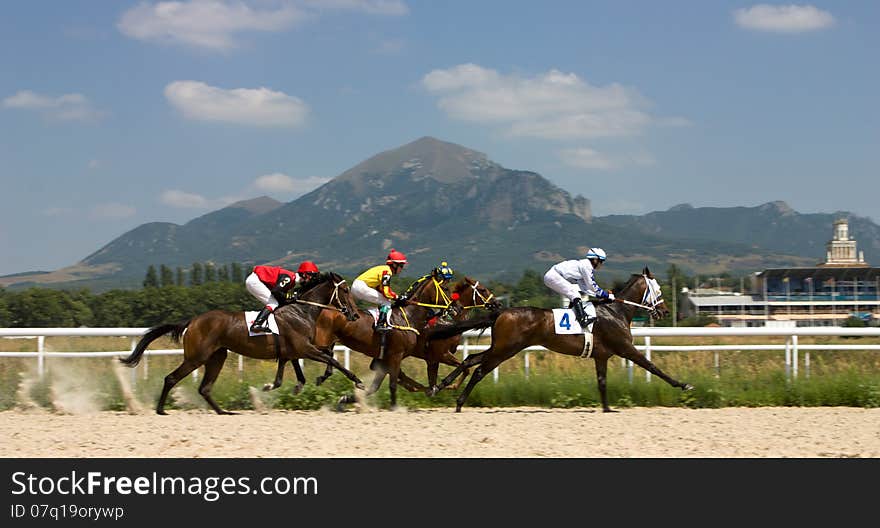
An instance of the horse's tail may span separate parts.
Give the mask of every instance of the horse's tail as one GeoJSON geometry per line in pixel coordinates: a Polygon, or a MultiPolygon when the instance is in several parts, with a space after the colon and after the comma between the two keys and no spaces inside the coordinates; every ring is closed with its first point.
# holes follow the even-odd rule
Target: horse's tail
{"type": "Polygon", "coordinates": [[[474,329],[485,329],[491,327],[500,314],[501,310],[479,317],[473,318],[447,325],[438,325],[428,332],[427,337],[429,341],[448,338],[457,335],[461,334],[466,331],[474,329]]]}
{"type": "Polygon", "coordinates": [[[119,358],[120,362],[128,366],[133,367],[137,365],[146,349],[151,343],[160,337],[170,332],[172,339],[179,342],[183,333],[190,321],[188,320],[181,323],[172,323],[159,325],[151,328],[144,334],[128,357],[124,358],[119,358]]]}

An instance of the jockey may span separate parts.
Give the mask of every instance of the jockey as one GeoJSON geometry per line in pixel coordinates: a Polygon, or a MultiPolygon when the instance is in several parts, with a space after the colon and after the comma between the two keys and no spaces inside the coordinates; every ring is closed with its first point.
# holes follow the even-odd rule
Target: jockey
{"type": "Polygon", "coordinates": [[[269,314],[282,303],[286,300],[288,292],[296,285],[307,283],[315,279],[319,273],[317,266],[312,261],[303,261],[295,273],[280,267],[274,266],[258,265],[254,267],[252,273],[246,278],[245,283],[247,291],[264,304],[264,305],[249,329],[253,332],[270,332],[267,322],[269,314]]]}
{"type": "MultiPolygon", "coordinates": [[[[570,307],[574,310],[577,320],[586,331],[587,326],[598,319],[594,316],[587,317],[587,310],[581,298],[582,293],[595,297],[604,298],[611,301],[615,300],[614,294],[601,288],[596,282],[594,272],[602,266],[607,258],[604,250],[600,248],[590,248],[584,259],[578,260],[574,259],[561,262],[554,265],[544,275],[544,282],[549,288],[570,300],[570,307]]],[[[591,312],[595,314],[595,308],[590,304],[591,312]]]]}
{"type": "Polygon", "coordinates": [[[392,248],[386,259],[386,264],[372,267],[360,274],[352,283],[351,293],[356,298],[379,306],[379,317],[376,327],[377,331],[383,332],[392,329],[388,323],[388,313],[391,308],[391,300],[401,304],[406,299],[400,300],[398,295],[391,290],[390,283],[392,276],[398,274],[407,263],[406,255],[392,248]]]}

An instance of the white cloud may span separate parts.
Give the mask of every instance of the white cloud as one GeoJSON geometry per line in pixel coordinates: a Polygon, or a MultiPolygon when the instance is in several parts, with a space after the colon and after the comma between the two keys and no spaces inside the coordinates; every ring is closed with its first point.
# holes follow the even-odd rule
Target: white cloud
{"type": "Polygon", "coordinates": [[[45,116],[53,119],[69,121],[93,121],[102,117],[103,113],[95,109],[87,97],[77,93],[67,94],[56,97],[39,94],[29,90],[22,90],[2,100],[3,108],[30,110],[38,111],[45,116]]]}
{"type": "Polygon", "coordinates": [[[577,168],[603,170],[608,170],[616,168],[616,164],[604,155],[590,148],[582,147],[583,148],[567,149],[560,151],[559,155],[563,162],[568,165],[577,168]]]}
{"type": "Polygon", "coordinates": [[[772,32],[795,33],[825,29],[834,25],[835,21],[833,15],[810,5],[773,5],[762,4],[735,10],[733,14],[735,22],[739,26],[747,29],[772,32]]]}
{"type": "Polygon", "coordinates": [[[165,98],[187,118],[206,121],[216,121],[257,126],[298,126],[304,124],[309,110],[308,106],[299,98],[265,88],[247,89],[249,88],[229,89],[217,88],[198,81],[176,81],[167,85],[164,90],[165,98]]]}
{"type": "Polygon", "coordinates": [[[407,4],[400,0],[306,0],[305,4],[316,9],[329,9],[359,11],[371,14],[397,16],[406,15],[409,11],[407,4]]]}
{"type": "Polygon", "coordinates": [[[254,182],[255,187],[261,191],[283,193],[288,193],[303,194],[312,190],[331,180],[329,178],[313,177],[301,178],[294,178],[282,173],[273,173],[258,177],[254,182]]]}
{"type": "Polygon", "coordinates": [[[287,30],[308,19],[315,18],[322,11],[350,11],[376,15],[402,16],[410,11],[403,0],[282,0],[255,2],[247,2],[240,0],[192,0],[186,1],[143,2],[125,12],[117,23],[117,28],[125,35],[139,40],[165,42],[215,51],[222,51],[239,47],[237,35],[248,32],[278,32],[287,30]]]}
{"type": "Polygon", "coordinates": [[[611,156],[597,151],[588,147],[565,149],[558,152],[559,158],[567,165],[571,167],[590,170],[613,170],[635,166],[650,166],[656,163],[655,159],[649,153],[640,153],[634,154],[630,153],[611,156]]]}
{"type": "Polygon", "coordinates": [[[94,206],[90,213],[93,218],[125,218],[133,216],[136,214],[136,208],[131,206],[117,203],[106,203],[94,206]]]}
{"type": "Polygon", "coordinates": [[[631,136],[639,134],[648,126],[661,123],[643,110],[649,103],[634,90],[615,83],[600,87],[591,85],[574,74],[554,70],[532,77],[502,74],[475,64],[463,64],[448,69],[434,70],[423,77],[422,84],[430,92],[439,96],[438,106],[452,118],[484,124],[501,126],[508,135],[559,140],[631,136]]]}
{"type": "Polygon", "coordinates": [[[274,9],[252,8],[242,1],[206,0],[194,0],[189,2],[173,1],[154,3],[142,3],[124,13],[116,26],[124,34],[135,39],[175,43],[214,50],[226,50],[237,46],[234,34],[251,31],[274,32],[285,30],[306,17],[305,13],[291,4],[286,4],[274,9]]]}
{"type": "Polygon", "coordinates": [[[163,204],[178,208],[182,208],[203,209],[211,207],[211,201],[200,195],[192,193],[188,193],[183,191],[174,189],[163,191],[160,196],[160,200],[163,204]]]}

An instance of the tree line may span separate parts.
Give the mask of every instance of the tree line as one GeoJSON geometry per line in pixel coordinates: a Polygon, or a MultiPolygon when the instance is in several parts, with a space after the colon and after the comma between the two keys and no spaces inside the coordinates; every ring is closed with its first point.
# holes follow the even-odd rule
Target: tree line
{"type": "MultiPolygon", "coordinates": [[[[244,279],[250,269],[239,264],[221,265],[197,262],[187,269],[164,266],[149,266],[143,280],[141,289],[115,289],[96,294],[87,289],[64,290],[36,287],[20,290],[0,289],[0,327],[149,327],[159,324],[185,320],[212,309],[234,310],[258,310],[260,304],[245,290],[244,279]]],[[[543,284],[543,272],[527,269],[516,283],[489,281],[486,285],[505,306],[531,306],[547,308],[561,307],[562,299],[543,284]]],[[[673,265],[667,271],[666,279],[660,281],[668,307],[672,310],[675,302],[680,312],[682,299],[681,288],[696,281],[673,265]]],[[[402,292],[416,278],[400,276],[393,278],[394,291],[402,292]]],[[[678,319],[678,324],[704,325],[715,320],[710,317],[692,321],[678,319]]],[[[609,283],[600,279],[602,286],[617,291],[623,287],[624,281],[614,280],[609,283]]],[[[738,278],[726,277],[724,285],[736,287],[742,284],[738,278]]],[[[671,324],[671,317],[654,324],[671,324]]]]}

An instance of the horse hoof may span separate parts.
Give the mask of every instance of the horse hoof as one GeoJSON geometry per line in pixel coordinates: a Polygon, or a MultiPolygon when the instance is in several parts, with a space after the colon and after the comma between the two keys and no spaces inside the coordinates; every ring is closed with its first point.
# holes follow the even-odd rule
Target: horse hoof
{"type": "Polygon", "coordinates": [[[366,388],[364,384],[360,382],[359,382],[355,384],[355,386],[356,388],[362,390],[366,390],[366,388]]]}
{"type": "Polygon", "coordinates": [[[262,390],[265,391],[269,391],[273,389],[274,388],[272,384],[268,383],[267,383],[263,385],[262,390]]]}
{"type": "Polygon", "coordinates": [[[317,377],[315,381],[316,386],[320,386],[324,381],[324,378],[322,377],[317,377]]]}
{"type": "Polygon", "coordinates": [[[297,383],[292,390],[292,394],[295,395],[299,394],[303,389],[303,384],[297,383]]]}
{"type": "Polygon", "coordinates": [[[432,397],[436,396],[438,393],[440,389],[436,385],[427,389],[425,392],[427,396],[432,397]]]}
{"type": "Polygon", "coordinates": [[[156,413],[158,415],[167,416],[168,414],[166,411],[162,410],[157,410],[156,413]]]}
{"type": "Polygon", "coordinates": [[[683,391],[689,391],[694,390],[694,386],[691,385],[686,383],[682,388],[683,391]]]}
{"type": "Polygon", "coordinates": [[[236,415],[239,413],[231,411],[224,410],[220,412],[218,412],[218,414],[223,415],[236,415]]]}

